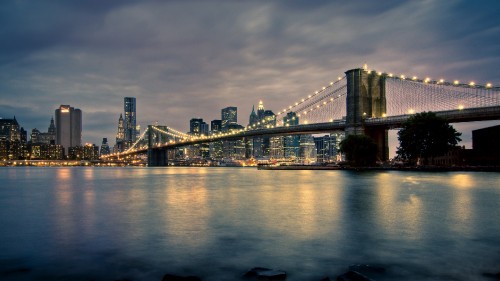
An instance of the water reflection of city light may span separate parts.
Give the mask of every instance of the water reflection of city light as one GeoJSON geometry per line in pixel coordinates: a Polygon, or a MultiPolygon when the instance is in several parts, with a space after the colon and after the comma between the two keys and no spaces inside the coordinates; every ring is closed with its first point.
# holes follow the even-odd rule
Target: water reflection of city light
{"type": "Polygon", "coordinates": [[[458,188],[465,189],[474,187],[474,183],[475,184],[471,175],[467,174],[456,174],[451,177],[451,182],[453,186],[458,188]]]}
{"type": "MultiPolygon", "coordinates": [[[[377,176],[377,191],[378,195],[377,204],[377,208],[378,212],[377,217],[379,224],[383,227],[385,231],[394,236],[404,235],[411,239],[419,239],[422,234],[423,203],[417,194],[401,187],[400,183],[395,183],[400,179],[392,177],[390,173],[382,173],[377,176]]],[[[414,177],[407,177],[403,180],[411,185],[419,184],[414,177]]]]}
{"type": "Polygon", "coordinates": [[[450,214],[450,218],[456,222],[453,225],[453,229],[458,232],[465,234],[470,233],[474,227],[473,223],[474,215],[473,215],[475,211],[473,207],[474,205],[472,201],[470,189],[474,187],[476,183],[474,181],[470,174],[456,174],[451,177],[450,183],[454,189],[453,196],[451,197],[452,201],[452,211],[450,214]]]}
{"type": "MultiPolygon", "coordinates": [[[[204,185],[203,181],[198,181],[196,185],[191,188],[169,188],[165,196],[165,205],[162,207],[163,213],[165,232],[171,239],[169,242],[180,247],[195,249],[207,243],[207,239],[211,236],[208,229],[208,222],[211,212],[207,203],[207,191],[204,185]]],[[[183,184],[181,186],[187,186],[183,184]]]]}

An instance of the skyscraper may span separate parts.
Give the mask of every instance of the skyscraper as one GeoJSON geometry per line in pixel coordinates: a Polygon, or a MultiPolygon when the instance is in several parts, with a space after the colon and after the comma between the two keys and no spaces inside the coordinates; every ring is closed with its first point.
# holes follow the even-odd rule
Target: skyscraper
{"type": "Polygon", "coordinates": [[[222,128],[222,121],[220,120],[212,120],[211,123],[211,128],[210,128],[212,133],[220,132],[222,128]]]}
{"type": "Polygon", "coordinates": [[[102,143],[100,150],[100,155],[103,156],[101,155],[106,155],[110,153],[110,149],[107,141],[107,138],[103,138],[102,143]]]}
{"type": "Polygon", "coordinates": [[[125,115],[124,122],[125,137],[125,141],[128,145],[129,146],[136,141],[136,98],[134,97],[125,97],[124,100],[124,111],[125,115]]]}
{"type": "Polygon", "coordinates": [[[192,118],[190,121],[190,132],[188,132],[192,135],[199,136],[201,133],[202,135],[202,125],[204,122],[202,118],[192,118]]]}
{"type": "MultiPolygon", "coordinates": [[[[300,141],[300,136],[296,135],[292,135],[290,136],[285,136],[284,139],[284,157],[294,159],[299,157],[300,141]]],[[[299,118],[295,112],[288,112],[286,116],[284,117],[283,118],[283,124],[286,126],[291,126],[298,125],[299,123],[299,118]]]]}
{"type": "Polygon", "coordinates": [[[74,108],[69,105],[62,105],[57,109],[55,110],[56,124],[56,144],[63,146],[66,153],[68,152],[68,148],[77,146],[81,146],[82,138],[82,112],[80,109],[74,108]]]}
{"type": "Polygon", "coordinates": [[[226,107],[221,110],[222,129],[223,131],[227,131],[229,127],[229,125],[233,124],[237,124],[237,107],[226,107]]]}
{"type": "Polygon", "coordinates": [[[114,152],[121,152],[124,150],[125,132],[124,126],[124,122],[122,114],[120,114],[120,117],[119,117],[117,130],[116,139],[114,150],[114,152]]]}

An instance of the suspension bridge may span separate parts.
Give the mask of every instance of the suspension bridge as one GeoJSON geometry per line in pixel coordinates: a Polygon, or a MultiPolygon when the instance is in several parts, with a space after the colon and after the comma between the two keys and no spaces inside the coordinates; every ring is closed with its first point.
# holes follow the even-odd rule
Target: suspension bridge
{"type": "Polygon", "coordinates": [[[473,82],[465,83],[458,81],[435,80],[428,77],[422,78],[378,72],[365,67],[347,70],[344,76],[339,77],[325,86],[288,105],[278,112],[274,118],[265,119],[259,124],[225,132],[220,132],[210,135],[192,136],[166,126],[149,125],[147,129],[131,147],[122,153],[112,154],[107,157],[120,157],[141,153],[147,153],[149,166],[162,166],[168,163],[167,151],[179,147],[225,140],[233,140],[263,136],[283,136],[297,134],[315,134],[324,132],[345,131],[346,135],[353,134],[363,134],[372,138],[378,146],[379,159],[388,160],[388,130],[400,127],[403,122],[413,114],[431,110],[451,123],[500,119],[500,87],[495,87],[490,83],[479,85],[473,82]],[[286,121],[296,118],[299,120],[292,125],[286,121]]]}

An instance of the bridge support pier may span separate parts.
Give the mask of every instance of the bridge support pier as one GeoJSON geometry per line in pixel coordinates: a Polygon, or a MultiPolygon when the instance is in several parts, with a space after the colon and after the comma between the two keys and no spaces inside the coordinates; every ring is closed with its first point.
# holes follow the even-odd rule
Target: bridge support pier
{"type": "Polygon", "coordinates": [[[150,167],[167,166],[168,164],[168,153],[167,149],[163,148],[152,149],[150,148],[147,153],[148,153],[148,166],[150,167]]]}
{"type": "Polygon", "coordinates": [[[374,118],[385,117],[386,111],[385,76],[362,69],[353,69],[346,72],[347,83],[346,120],[346,136],[353,135],[365,135],[373,139],[377,145],[378,151],[378,159],[382,161],[388,160],[388,131],[384,128],[365,128],[364,121],[368,118],[374,118]]]}
{"type": "Polygon", "coordinates": [[[166,148],[154,148],[155,136],[153,132],[153,130],[152,125],[148,125],[148,146],[147,155],[148,167],[167,166],[168,164],[168,152],[166,148]]]}

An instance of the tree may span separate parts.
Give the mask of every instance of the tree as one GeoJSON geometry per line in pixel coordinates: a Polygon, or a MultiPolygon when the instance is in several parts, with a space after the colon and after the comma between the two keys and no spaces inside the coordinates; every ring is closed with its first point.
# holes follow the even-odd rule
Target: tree
{"type": "Polygon", "coordinates": [[[407,119],[402,128],[398,133],[398,138],[400,146],[397,149],[397,155],[411,163],[415,163],[420,160],[427,165],[429,157],[441,156],[447,152],[459,142],[461,133],[457,132],[446,120],[437,116],[432,112],[423,112],[414,115],[407,119]]]}
{"type": "Polygon", "coordinates": [[[343,140],[339,144],[340,148],[340,152],[345,153],[347,161],[351,162],[352,165],[357,166],[370,166],[375,164],[377,156],[377,146],[372,139],[364,135],[349,135],[343,140]]]}

